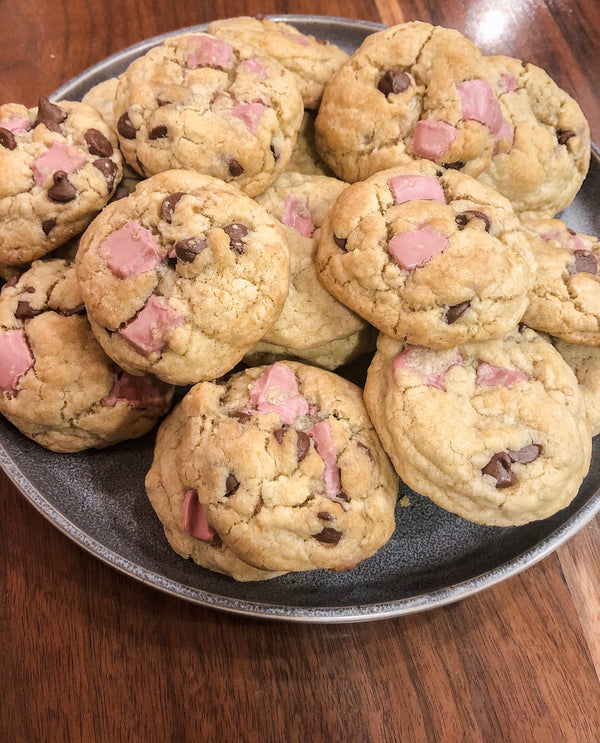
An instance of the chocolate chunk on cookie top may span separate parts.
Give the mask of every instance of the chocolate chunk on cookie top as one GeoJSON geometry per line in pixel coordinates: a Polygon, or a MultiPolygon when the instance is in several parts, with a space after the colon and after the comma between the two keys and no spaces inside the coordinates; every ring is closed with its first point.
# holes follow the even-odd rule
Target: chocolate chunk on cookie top
{"type": "Polygon", "coordinates": [[[441,507],[473,522],[507,527],[547,518],[568,505],[577,493],[591,460],[591,432],[580,387],[572,370],[549,342],[529,328],[522,327],[498,340],[464,344],[446,351],[405,344],[381,334],[376,354],[369,369],[365,389],[365,403],[382,442],[402,480],[415,491],[429,498],[441,507]]]}
{"type": "Polygon", "coordinates": [[[289,282],[289,251],[281,225],[266,210],[236,188],[210,176],[183,170],[165,172],[141,182],[134,193],[109,205],[83,235],[77,257],[77,270],[83,297],[94,333],[110,357],[131,373],[150,372],[172,384],[189,384],[205,379],[215,379],[230,370],[277,319],[287,295],[289,282]]]}

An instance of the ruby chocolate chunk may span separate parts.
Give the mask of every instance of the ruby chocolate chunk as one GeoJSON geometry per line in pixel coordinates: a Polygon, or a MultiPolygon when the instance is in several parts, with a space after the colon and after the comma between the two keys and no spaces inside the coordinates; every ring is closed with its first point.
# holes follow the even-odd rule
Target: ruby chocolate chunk
{"type": "Polygon", "coordinates": [[[60,203],[66,203],[75,199],[77,192],[74,186],[68,179],[67,173],[63,171],[56,171],[53,176],[54,183],[55,184],[48,189],[48,195],[51,200],[60,203]]]}
{"type": "Polygon", "coordinates": [[[191,263],[199,253],[207,248],[207,242],[205,239],[196,237],[191,237],[177,242],[175,245],[175,253],[178,259],[184,262],[191,263]]]}
{"type": "Polygon", "coordinates": [[[507,452],[512,462],[517,462],[523,464],[527,464],[532,462],[540,456],[542,446],[535,444],[530,444],[518,450],[514,450],[508,449],[507,452]]]}
{"type": "Polygon", "coordinates": [[[328,544],[337,545],[340,540],[343,533],[331,527],[324,527],[322,531],[318,534],[314,535],[314,538],[323,543],[328,544]]]}
{"type": "Polygon", "coordinates": [[[237,490],[239,486],[239,482],[235,476],[231,473],[229,473],[226,479],[225,486],[225,495],[228,496],[232,495],[237,490]]]}
{"type": "Polygon", "coordinates": [[[126,112],[120,116],[117,122],[117,130],[121,136],[127,139],[134,139],[136,135],[136,130],[129,118],[128,113],[126,112]]]}
{"type": "Polygon", "coordinates": [[[175,192],[166,197],[163,201],[160,208],[160,217],[168,223],[172,223],[172,217],[175,210],[176,206],[184,194],[184,192],[175,192]]]}
{"type": "Polygon", "coordinates": [[[159,125],[150,130],[148,137],[150,140],[154,140],[166,137],[168,133],[167,127],[164,125],[159,125]]]}
{"type": "Polygon", "coordinates": [[[57,222],[56,218],[51,218],[42,222],[42,229],[45,235],[48,235],[50,232],[55,226],[57,222]]]}
{"type": "Polygon", "coordinates": [[[455,221],[459,228],[459,229],[463,229],[468,223],[474,219],[478,219],[484,222],[486,232],[489,232],[491,227],[491,222],[488,216],[481,211],[473,210],[466,210],[456,215],[455,221]]]}
{"type": "Polygon", "coordinates": [[[387,70],[378,82],[378,88],[386,97],[392,94],[397,94],[406,91],[410,85],[410,79],[408,75],[401,70],[396,68],[387,70]]]}
{"type": "Polygon", "coordinates": [[[320,511],[317,513],[317,517],[321,520],[327,521],[331,521],[334,520],[335,516],[331,513],[326,511],[320,511]]]}
{"type": "Polygon", "coordinates": [[[112,191],[114,184],[117,171],[117,165],[112,160],[107,157],[97,159],[93,162],[93,166],[97,168],[103,175],[107,183],[108,191],[112,191]]]}
{"type": "Polygon", "coordinates": [[[10,130],[0,127],[0,145],[6,149],[13,150],[17,147],[15,135],[10,130]]]}
{"type": "Polygon", "coordinates": [[[238,223],[234,223],[224,227],[223,230],[229,236],[230,242],[230,248],[239,254],[244,253],[244,245],[243,238],[247,236],[249,232],[248,228],[242,224],[238,223]]]}
{"type": "Polygon", "coordinates": [[[568,273],[571,275],[578,273],[589,273],[594,275],[597,273],[598,263],[596,257],[589,251],[578,250],[574,252],[574,258],[572,263],[567,268],[568,273]]]}
{"type": "Polygon", "coordinates": [[[104,158],[109,158],[113,153],[113,149],[112,145],[106,136],[98,130],[94,128],[91,128],[85,131],[84,138],[87,144],[90,154],[104,158]]]}
{"type": "Polygon", "coordinates": [[[488,463],[481,470],[482,474],[492,476],[496,481],[496,488],[504,488],[512,486],[517,481],[511,470],[512,459],[507,452],[499,452],[494,454],[488,463]]]}
{"type": "Polygon", "coordinates": [[[470,301],[465,301],[458,304],[449,307],[446,313],[445,317],[448,324],[452,324],[461,317],[471,304],[470,301]]]}
{"type": "Polygon", "coordinates": [[[228,166],[229,172],[232,177],[238,177],[244,173],[244,169],[240,163],[236,159],[232,158],[228,162],[228,166]]]}
{"type": "Polygon", "coordinates": [[[45,125],[47,129],[60,133],[62,133],[59,125],[67,118],[67,113],[57,105],[53,104],[46,98],[40,98],[38,102],[38,111],[34,126],[41,124],[45,125]]]}
{"type": "Polygon", "coordinates": [[[561,129],[557,129],[556,132],[558,143],[561,145],[566,145],[569,140],[576,135],[573,130],[561,129]]]}

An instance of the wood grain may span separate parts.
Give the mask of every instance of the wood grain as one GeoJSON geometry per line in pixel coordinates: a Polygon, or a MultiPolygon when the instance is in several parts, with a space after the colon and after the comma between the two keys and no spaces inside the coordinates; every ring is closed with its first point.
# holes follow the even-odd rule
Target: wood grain
{"type": "MultiPolygon", "coordinates": [[[[276,742],[315,741],[465,743],[483,741],[597,743],[600,737],[600,601],[598,592],[600,528],[598,517],[555,553],[523,573],[459,603],[429,612],[370,623],[345,625],[297,625],[239,617],[206,609],[165,595],[114,570],[82,550],[43,518],[0,472],[0,644],[3,666],[0,676],[0,741],[23,742],[191,741],[276,742]]],[[[545,67],[583,106],[596,141],[600,141],[600,104],[597,97],[599,16],[596,0],[532,0],[519,4],[504,0],[489,4],[470,0],[442,3],[351,0],[333,0],[325,7],[315,1],[221,0],[210,3],[99,0],[15,1],[0,4],[0,102],[18,100],[31,105],[80,71],[126,46],[164,32],[232,15],[297,13],[345,16],[389,24],[417,18],[460,29],[487,52],[520,56],[545,67]]]]}

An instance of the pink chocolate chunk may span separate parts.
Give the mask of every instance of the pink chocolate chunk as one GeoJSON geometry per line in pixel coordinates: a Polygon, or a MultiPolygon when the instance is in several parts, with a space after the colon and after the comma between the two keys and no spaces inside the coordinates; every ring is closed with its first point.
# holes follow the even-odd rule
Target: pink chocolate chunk
{"type": "Polygon", "coordinates": [[[245,60],[240,63],[240,67],[244,67],[247,68],[256,75],[262,80],[266,80],[266,69],[264,65],[259,62],[256,58],[252,57],[245,60]]]}
{"type": "Polygon", "coordinates": [[[392,363],[392,373],[395,374],[398,370],[405,369],[417,375],[426,386],[433,387],[445,391],[445,376],[450,368],[462,363],[462,356],[453,349],[442,351],[435,350],[420,346],[408,345],[399,355],[395,357],[392,363]]]}
{"type": "Polygon", "coordinates": [[[186,533],[200,540],[211,543],[215,535],[215,533],[208,521],[201,505],[199,501],[197,491],[191,489],[186,491],[182,505],[182,510],[183,528],[186,533]]]}
{"type": "Polygon", "coordinates": [[[324,476],[325,490],[326,497],[334,499],[339,493],[341,488],[340,471],[337,465],[337,451],[335,447],[331,433],[331,429],[328,421],[320,421],[307,433],[313,438],[316,450],[323,461],[325,466],[324,476]]]}
{"type": "Polygon", "coordinates": [[[172,328],[182,325],[185,321],[185,317],[174,309],[164,300],[152,294],[149,298],[144,308],[140,311],[135,319],[117,332],[139,353],[144,356],[148,356],[154,352],[159,351],[166,345],[166,333],[172,328]]]}
{"type": "Polygon", "coordinates": [[[539,236],[546,241],[557,241],[563,248],[575,251],[586,251],[587,249],[581,239],[575,234],[571,234],[566,231],[555,230],[543,233],[539,236]]]}
{"type": "Polygon", "coordinates": [[[512,147],[514,140],[514,128],[507,122],[504,119],[495,137],[493,154],[497,153],[499,149],[499,141],[503,138],[508,140],[511,147],[512,147]]]}
{"type": "Polygon", "coordinates": [[[429,120],[420,120],[416,126],[412,144],[412,152],[415,156],[435,160],[442,158],[447,151],[457,135],[457,131],[455,127],[443,121],[429,120]]]}
{"type": "Polygon", "coordinates": [[[34,364],[34,358],[28,344],[25,331],[21,329],[7,331],[0,336],[0,389],[5,392],[15,393],[19,380],[34,364]]]}
{"type": "Polygon", "coordinates": [[[429,260],[442,252],[448,244],[447,237],[433,230],[427,224],[415,229],[395,234],[389,242],[389,249],[395,261],[406,270],[411,270],[422,265],[429,260]]]}
{"type": "Polygon", "coordinates": [[[136,409],[142,409],[168,406],[173,393],[173,387],[169,388],[169,393],[165,394],[159,385],[158,381],[149,376],[139,376],[130,374],[120,368],[114,375],[113,387],[110,392],[102,401],[105,406],[114,407],[120,402],[124,402],[130,407],[136,409]]]}
{"type": "Polygon", "coordinates": [[[235,117],[243,121],[246,126],[253,134],[255,133],[259,122],[267,106],[261,101],[256,100],[249,103],[241,103],[232,109],[231,114],[235,117]]]}
{"type": "Polygon", "coordinates": [[[254,404],[258,413],[263,414],[275,412],[279,415],[282,424],[287,425],[291,424],[297,416],[306,415],[309,411],[307,400],[300,395],[298,381],[293,371],[285,365],[280,363],[275,363],[268,367],[250,386],[249,395],[250,402],[254,404]]]}
{"type": "Polygon", "coordinates": [[[500,74],[499,87],[502,92],[513,92],[517,87],[517,78],[512,74],[504,72],[500,74]]]}
{"type": "Polygon", "coordinates": [[[302,202],[293,196],[289,196],[286,200],[282,217],[282,223],[293,228],[301,235],[305,237],[311,237],[314,232],[315,228],[311,213],[306,204],[302,202]]]}
{"type": "Polygon", "coordinates": [[[14,116],[9,119],[5,121],[0,121],[0,127],[1,127],[15,134],[20,133],[29,129],[29,121],[18,116],[14,116]]]}
{"type": "Polygon", "coordinates": [[[500,386],[507,387],[515,383],[528,380],[528,376],[523,372],[517,369],[509,369],[501,368],[485,362],[480,362],[477,367],[476,372],[477,381],[484,386],[500,386]]]}
{"type": "Polygon", "coordinates": [[[130,279],[156,267],[162,261],[163,255],[151,232],[135,220],[130,220],[100,244],[97,252],[104,257],[110,270],[118,279],[130,279]]]}
{"type": "Polygon", "coordinates": [[[223,68],[227,65],[231,57],[232,51],[231,45],[224,41],[206,36],[197,36],[198,45],[193,53],[186,61],[186,66],[189,68],[206,67],[223,68]]]}
{"type": "Polygon", "coordinates": [[[83,165],[87,159],[83,153],[75,149],[54,140],[45,153],[34,160],[30,167],[31,167],[36,184],[41,185],[49,174],[55,173],[57,171],[63,171],[68,174],[73,172],[83,165]]]}
{"type": "Polygon", "coordinates": [[[414,200],[430,200],[437,201],[443,204],[446,203],[444,192],[438,180],[433,177],[416,174],[409,174],[405,175],[399,175],[389,179],[387,183],[394,199],[394,204],[402,204],[414,200]]]}
{"type": "Polygon", "coordinates": [[[502,112],[499,104],[489,84],[482,79],[471,79],[456,85],[462,102],[463,113],[462,120],[475,120],[487,126],[492,134],[498,134],[503,122],[502,112]]]}

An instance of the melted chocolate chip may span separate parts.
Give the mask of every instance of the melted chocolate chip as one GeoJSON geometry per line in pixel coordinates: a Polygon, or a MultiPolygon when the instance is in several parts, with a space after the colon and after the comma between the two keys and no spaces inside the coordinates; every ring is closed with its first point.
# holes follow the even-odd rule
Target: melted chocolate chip
{"type": "Polygon", "coordinates": [[[466,210],[456,215],[455,221],[459,229],[463,229],[468,223],[474,219],[478,219],[484,222],[486,232],[489,232],[491,227],[491,222],[488,216],[481,211],[473,210],[466,210]]]}
{"type": "Polygon", "coordinates": [[[514,450],[508,449],[507,452],[512,462],[517,462],[523,464],[527,464],[532,462],[539,457],[542,447],[536,444],[530,444],[518,450],[514,450]]]}
{"type": "Polygon", "coordinates": [[[597,258],[590,251],[577,250],[579,251],[574,251],[574,256],[573,261],[567,268],[568,273],[571,275],[578,273],[588,273],[596,275],[598,266],[597,258]]]}
{"type": "Polygon", "coordinates": [[[302,431],[297,431],[297,444],[296,442],[297,458],[298,462],[301,462],[307,455],[310,449],[310,436],[306,433],[302,431]]]}
{"type": "Polygon", "coordinates": [[[0,146],[1,146],[9,150],[13,150],[17,147],[15,135],[10,130],[0,127],[0,146]]]}
{"type": "Polygon", "coordinates": [[[38,102],[38,110],[36,119],[33,126],[44,124],[47,129],[56,132],[63,133],[59,125],[67,118],[67,113],[57,105],[53,104],[46,98],[40,98],[38,102]]]}
{"type": "Polygon", "coordinates": [[[105,135],[95,128],[90,128],[85,132],[84,137],[87,144],[90,154],[104,158],[109,158],[113,153],[113,146],[105,135]]]}
{"type": "Polygon", "coordinates": [[[136,130],[129,118],[128,113],[124,112],[119,118],[117,122],[117,130],[121,136],[127,139],[134,139],[136,135],[136,130]]]}
{"type": "Polygon", "coordinates": [[[443,163],[443,164],[446,169],[450,169],[459,170],[463,168],[466,162],[462,161],[453,161],[455,162],[447,163],[443,163]]]}
{"type": "Polygon", "coordinates": [[[576,135],[575,131],[571,130],[563,129],[557,129],[556,132],[558,143],[561,145],[566,145],[569,140],[576,135]]]}
{"type": "Polygon", "coordinates": [[[165,198],[162,203],[160,209],[160,217],[169,224],[171,224],[173,214],[178,203],[184,194],[184,192],[174,192],[165,198]]]}
{"type": "Polygon", "coordinates": [[[19,300],[15,312],[15,318],[20,319],[27,319],[32,318],[42,313],[44,311],[40,309],[37,310],[32,308],[30,304],[27,301],[19,300]]]}
{"type": "Polygon", "coordinates": [[[154,140],[166,137],[168,133],[167,125],[159,125],[150,130],[148,136],[149,140],[154,140]]]}
{"type": "Polygon", "coordinates": [[[107,157],[97,159],[93,162],[93,166],[99,170],[106,180],[107,186],[109,192],[113,190],[116,175],[118,169],[116,163],[109,158],[107,157]]]}
{"type": "Polygon", "coordinates": [[[333,236],[333,240],[336,245],[341,249],[347,252],[346,246],[347,242],[347,239],[338,237],[334,234],[333,236]]]}
{"type": "Polygon", "coordinates": [[[470,301],[465,301],[458,304],[449,307],[446,313],[445,317],[447,324],[452,324],[461,317],[464,313],[470,306],[470,301]]]}
{"type": "Polygon", "coordinates": [[[314,535],[314,538],[323,543],[328,544],[337,545],[340,540],[343,533],[331,527],[324,527],[322,531],[318,534],[314,535]]]}
{"type": "Polygon", "coordinates": [[[344,491],[340,491],[336,496],[336,499],[349,503],[351,502],[351,498],[344,491]]]}
{"type": "Polygon", "coordinates": [[[286,429],[284,428],[279,428],[274,431],[273,434],[278,444],[282,444],[286,429]]]}
{"type": "Polygon", "coordinates": [[[228,162],[228,166],[229,172],[232,177],[238,177],[244,173],[244,169],[240,163],[236,159],[232,158],[228,162]]]}
{"type": "Polygon", "coordinates": [[[392,94],[397,94],[406,91],[410,86],[410,77],[400,69],[396,68],[387,70],[378,82],[378,88],[386,97],[392,94]]]}
{"type": "Polygon", "coordinates": [[[56,218],[51,218],[42,222],[42,229],[45,235],[48,235],[50,232],[55,226],[57,222],[56,218]]]}
{"type": "Polygon", "coordinates": [[[169,105],[171,102],[168,100],[160,98],[159,99],[158,97],[157,102],[158,107],[163,107],[169,105]]]}
{"type": "Polygon", "coordinates": [[[482,474],[488,475],[492,477],[496,480],[496,488],[504,488],[512,486],[517,481],[511,470],[512,459],[507,452],[499,452],[494,454],[488,463],[481,470],[482,474]]]}
{"type": "Polygon", "coordinates": [[[317,513],[317,517],[321,520],[327,521],[331,521],[335,519],[335,517],[332,513],[325,511],[321,511],[317,513]]]}
{"type": "Polygon", "coordinates": [[[67,173],[64,171],[56,171],[53,176],[54,185],[48,189],[48,195],[51,200],[60,203],[66,203],[73,200],[76,196],[77,192],[74,186],[68,179],[67,173]]]}
{"type": "Polygon", "coordinates": [[[229,236],[230,242],[230,248],[239,254],[244,253],[244,245],[243,238],[248,235],[249,231],[247,227],[239,223],[234,223],[224,227],[223,230],[229,236]]]}
{"type": "Polygon", "coordinates": [[[239,482],[235,476],[231,473],[229,473],[226,479],[225,484],[225,496],[228,497],[232,495],[237,490],[239,486],[239,482]]]}
{"type": "Polygon", "coordinates": [[[177,242],[174,247],[177,258],[183,262],[188,263],[193,262],[196,256],[201,252],[207,248],[207,242],[205,239],[197,237],[191,237],[177,242]]]}
{"type": "Polygon", "coordinates": [[[246,423],[250,421],[252,417],[252,415],[246,412],[242,411],[235,411],[230,413],[230,417],[236,418],[242,423],[246,423]]]}

